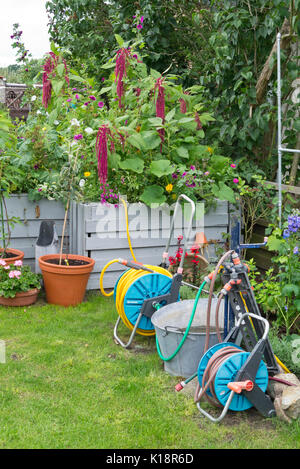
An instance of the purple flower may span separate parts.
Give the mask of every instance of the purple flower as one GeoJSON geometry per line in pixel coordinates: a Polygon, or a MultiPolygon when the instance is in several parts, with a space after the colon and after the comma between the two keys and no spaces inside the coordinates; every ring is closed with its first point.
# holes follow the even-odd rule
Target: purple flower
{"type": "Polygon", "coordinates": [[[299,250],[298,246],[296,246],[293,251],[293,253],[297,255],[298,253],[299,255],[299,250]]]}
{"type": "Polygon", "coordinates": [[[177,179],[178,177],[179,176],[175,173],[173,173],[172,176],[173,179],[177,179]]]}
{"type": "Polygon", "coordinates": [[[187,173],[185,172],[183,172],[181,176],[181,177],[185,177],[187,173]]]}
{"type": "Polygon", "coordinates": [[[42,190],[42,188],[38,188],[38,192],[41,192],[42,190]]]}
{"type": "Polygon", "coordinates": [[[142,24],[138,24],[137,27],[138,30],[140,30],[144,27],[143,26],[142,24]]]}
{"type": "Polygon", "coordinates": [[[79,140],[83,139],[83,135],[81,134],[77,134],[74,136],[74,140],[79,140]]]}
{"type": "Polygon", "coordinates": [[[286,228],[283,232],[283,238],[285,239],[289,238],[290,234],[289,230],[287,229],[286,228]]]}
{"type": "Polygon", "coordinates": [[[144,16],[141,16],[140,21],[142,24],[144,20],[144,16]]]}
{"type": "Polygon", "coordinates": [[[97,100],[96,99],[95,96],[91,95],[90,97],[89,95],[89,99],[93,101],[97,100]]]}
{"type": "Polygon", "coordinates": [[[209,171],[207,171],[203,173],[205,174],[203,175],[208,176],[210,174],[209,171]]]}
{"type": "Polygon", "coordinates": [[[37,165],[38,164],[34,165],[34,169],[36,170],[40,167],[37,165]]]}
{"type": "Polygon", "coordinates": [[[132,57],[136,59],[138,59],[138,56],[135,54],[134,53],[132,57]]]}
{"type": "Polygon", "coordinates": [[[102,77],[101,80],[103,83],[105,81],[105,77],[102,77]]]}
{"type": "Polygon", "coordinates": [[[103,108],[104,104],[104,103],[105,102],[102,101],[98,102],[98,106],[99,108],[103,108]]]}
{"type": "Polygon", "coordinates": [[[75,94],[75,97],[78,101],[79,99],[79,95],[77,94],[75,94]]]}
{"type": "Polygon", "coordinates": [[[67,99],[67,102],[72,102],[72,98],[68,98],[70,99],[67,99]]]}
{"type": "Polygon", "coordinates": [[[193,172],[195,169],[196,169],[194,165],[191,165],[190,168],[193,172]]]}

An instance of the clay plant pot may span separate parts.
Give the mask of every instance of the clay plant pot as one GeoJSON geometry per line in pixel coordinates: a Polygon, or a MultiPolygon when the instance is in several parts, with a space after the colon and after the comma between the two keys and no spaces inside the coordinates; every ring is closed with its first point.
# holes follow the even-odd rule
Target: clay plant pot
{"type": "Polygon", "coordinates": [[[15,297],[11,298],[7,298],[0,296],[0,305],[7,306],[27,306],[35,303],[36,301],[40,290],[36,288],[35,288],[25,292],[20,292],[15,295],[15,297]]]}
{"type": "Polygon", "coordinates": [[[66,306],[71,306],[79,304],[83,301],[89,276],[94,267],[95,261],[92,259],[84,256],[76,255],[63,255],[63,261],[61,265],[58,264],[59,258],[59,254],[49,254],[39,257],[39,265],[42,272],[47,302],[51,304],[66,306]],[[65,259],[67,259],[70,265],[65,265],[65,259]],[[78,265],[72,265],[72,263],[76,263],[78,265]]]}
{"type": "MultiPolygon", "coordinates": [[[[24,252],[20,250],[11,248],[7,248],[6,251],[6,255],[11,255],[11,257],[5,257],[3,258],[0,256],[1,260],[2,259],[8,264],[12,264],[16,261],[19,260],[23,260],[24,256],[24,252]]],[[[0,254],[3,252],[3,248],[0,248],[0,254]]]]}

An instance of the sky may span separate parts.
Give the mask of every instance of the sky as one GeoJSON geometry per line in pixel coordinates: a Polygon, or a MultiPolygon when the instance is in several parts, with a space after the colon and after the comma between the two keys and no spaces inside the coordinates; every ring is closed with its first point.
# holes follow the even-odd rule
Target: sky
{"type": "Polygon", "coordinates": [[[47,25],[48,21],[45,6],[47,0],[0,0],[0,67],[4,67],[16,63],[15,49],[11,47],[12,40],[10,38],[13,32],[13,24],[18,22],[23,33],[22,38],[26,48],[29,50],[33,58],[41,58],[44,54],[50,50],[47,25]]]}

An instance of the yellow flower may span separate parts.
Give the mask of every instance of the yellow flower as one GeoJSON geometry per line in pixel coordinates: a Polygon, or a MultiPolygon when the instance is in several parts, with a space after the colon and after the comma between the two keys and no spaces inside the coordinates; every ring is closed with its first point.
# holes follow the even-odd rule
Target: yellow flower
{"type": "Polygon", "coordinates": [[[91,173],[87,171],[85,172],[84,173],[84,177],[86,177],[86,178],[90,176],[91,174],[91,173]]]}
{"type": "Polygon", "coordinates": [[[174,201],[177,197],[175,193],[172,194],[172,198],[174,201]]]}
{"type": "Polygon", "coordinates": [[[45,131],[46,131],[46,127],[43,127],[42,130],[45,131]]]}
{"type": "Polygon", "coordinates": [[[209,147],[207,147],[207,151],[211,154],[213,153],[213,148],[209,147]]]}
{"type": "Polygon", "coordinates": [[[172,192],[173,186],[172,184],[168,184],[165,188],[168,193],[172,192]]]}

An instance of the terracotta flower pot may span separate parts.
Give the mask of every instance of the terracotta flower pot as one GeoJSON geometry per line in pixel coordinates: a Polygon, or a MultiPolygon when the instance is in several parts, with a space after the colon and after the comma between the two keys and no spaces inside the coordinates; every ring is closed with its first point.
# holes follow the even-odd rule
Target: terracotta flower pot
{"type": "Polygon", "coordinates": [[[95,261],[92,259],[84,256],[76,255],[63,255],[63,260],[67,258],[70,264],[74,261],[82,262],[82,265],[62,265],[55,264],[59,258],[59,254],[50,254],[39,257],[39,265],[42,272],[46,294],[46,298],[48,303],[66,306],[76,305],[83,301],[89,276],[94,267],[95,261]]]}
{"type": "MultiPolygon", "coordinates": [[[[3,260],[8,264],[12,264],[16,261],[19,260],[23,260],[24,256],[24,252],[20,250],[11,248],[7,248],[6,251],[8,254],[10,253],[14,255],[14,257],[4,257],[3,260]]],[[[0,253],[3,252],[3,248],[0,248],[0,253]]]]}
{"type": "Polygon", "coordinates": [[[35,288],[26,292],[20,292],[15,295],[15,297],[11,298],[7,298],[0,296],[0,305],[7,306],[27,306],[35,303],[37,299],[39,291],[39,289],[35,288]]]}

